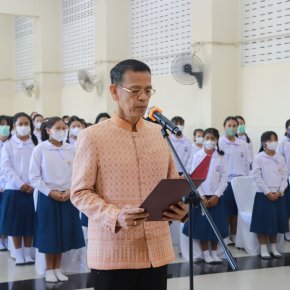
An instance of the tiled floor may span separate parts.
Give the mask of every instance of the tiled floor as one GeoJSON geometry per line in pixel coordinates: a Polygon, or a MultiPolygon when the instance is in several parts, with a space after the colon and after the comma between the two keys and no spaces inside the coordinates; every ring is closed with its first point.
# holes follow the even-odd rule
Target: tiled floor
{"type": "MultiPolygon", "coordinates": [[[[231,272],[226,262],[220,265],[210,265],[200,262],[194,264],[194,289],[203,290],[219,289],[228,290],[271,290],[275,289],[284,290],[290,290],[290,242],[285,242],[285,254],[282,259],[262,260],[258,257],[249,257],[242,251],[230,246],[230,250],[236,258],[237,263],[239,267],[239,271],[235,272],[231,272]]],[[[36,275],[34,266],[16,267],[8,252],[0,252],[0,290],[16,290],[20,289],[29,290],[42,290],[53,289],[66,290],[83,289],[92,290],[94,286],[94,281],[91,273],[74,274],[70,276],[69,282],[53,284],[45,283],[43,277],[36,275]]],[[[189,274],[188,263],[179,257],[175,262],[169,265],[168,270],[168,290],[189,290],[189,274]]]]}

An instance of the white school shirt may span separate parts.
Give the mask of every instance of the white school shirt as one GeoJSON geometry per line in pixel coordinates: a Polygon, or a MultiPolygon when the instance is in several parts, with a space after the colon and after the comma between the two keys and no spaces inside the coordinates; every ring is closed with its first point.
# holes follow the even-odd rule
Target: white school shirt
{"type": "Polygon", "coordinates": [[[287,178],[288,178],[286,165],[284,160],[282,156],[278,152],[273,156],[268,156],[265,152],[261,152],[255,157],[253,164],[253,169],[251,173],[259,192],[263,192],[265,195],[271,192],[280,192],[283,194],[287,186],[287,178]]]}
{"type": "Polygon", "coordinates": [[[285,135],[283,139],[279,144],[277,150],[277,152],[281,154],[284,158],[288,172],[288,176],[290,177],[290,138],[289,138],[286,136],[285,135]]]}
{"type": "Polygon", "coordinates": [[[39,132],[35,130],[34,130],[33,134],[37,137],[38,141],[38,144],[42,143],[41,136],[41,132],[39,132]]]}
{"type": "MultiPolygon", "coordinates": [[[[186,136],[182,135],[181,138],[177,138],[174,134],[170,135],[170,139],[173,145],[183,164],[185,168],[188,173],[191,173],[192,160],[193,156],[192,144],[191,142],[186,136]]],[[[182,169],[176,159],[175,160],[176,167],[178,172],[182,172],[182,169]]]]}
{"type": "Polygon", "coordinates": [[[69,138],[69,144],[70,144],[75,147],[77,146],[77,138],[76,140],[70,137],[69,138]]]}
{"type": "Polygon", "coordinates": [[[64,191],[70,189],[71,185],[72,167],[75,154],[75,148],[70,144],[63,142],[62,147],[57,147],[51,143],[47,140],[35,147],[32,154],[30,163],[29,172],[29,177],[32,185],[39,191],[47,196],[53,190],[64,191]]]}
{"type": "Polygon", "coordinates": [[[14,134],[10,139],[6,141],[2,149],[1,158],[1,170],[5,177],[6,184],[4,189],[19,190],[23,184],[30,184],[28,170],[29,172],[29,164],[32,152],[35,146],[30,137],[27,141],[22,141],[14,134]]]}
{"type": "Polygon", "coordinates": [[[194,143],[192,143],[193,156],[202,149],[203,149],[203,147],[199,147],[194,143]]]}
{"type": "MultiPolygon", "coordinates": [[[[225,156],[221,155],[215,150],[211,158],[210,164],[207,177],[205,181],[201,184],[198,190],[201,196],[208,195],[215,195],[219,197],[222,196],[227,186],[227,172],[226,161],[225,156]]],[[[201,150],[195,154],[193,158],[192,167],[192,171],[197,167],[206,156],[206,152],[203,150],[201,150]]]]}
{"type": "Polygon", "coordinates": [[[225,154],[226,161],[227,165],[228,177],[228,182],[230,182],[234,177],[241,176],[249,176],[250,166],[248,158],[248,148],[247,143],[242,140],[235,138],[234,142],[231,142],[227,137],[223,136],[219,139],[219,147],[225,154]]]}
{"type": "Polygon", "coordinates": [[[249,164],[252,164],[254,158],[254,154],[253,145],[251,141],[248,144],[247,142],[247,138],[245,134],[241,135],[238,135],[238,139],[245,141],[248,147],[248,160],[249,164]]]}

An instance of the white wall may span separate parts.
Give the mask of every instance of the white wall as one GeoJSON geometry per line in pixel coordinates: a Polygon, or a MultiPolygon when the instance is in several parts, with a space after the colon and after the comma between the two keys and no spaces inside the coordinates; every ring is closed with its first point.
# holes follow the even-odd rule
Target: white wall
{"type": "Polygon", "coordinates": [[[13,55],[12,50],[13,28],[13,22],[14,20],[12,16],[6,15],[0,15],[0,44],[1,42],[0,49],[0,114],[12,114],[12,109],[13,87],[13,82],[12,55],[13,55]]]}

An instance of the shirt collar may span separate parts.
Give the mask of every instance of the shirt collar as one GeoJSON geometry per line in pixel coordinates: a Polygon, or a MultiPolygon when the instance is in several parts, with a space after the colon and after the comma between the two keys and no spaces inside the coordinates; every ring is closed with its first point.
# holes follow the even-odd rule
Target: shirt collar
{"type": "Polygon", "coordinates": [[[54,145],[50,142],[47,139],[46,141],[42,143],[42,146],[47,149],[52,150],[67,149],[71,149],[72,147],[72,145],[65,142],[63,142],[62,146],[58,147],[54,145]]]}
{"type": "MultiPolygon", "coordinates": [[[[117,116],[118,115],[114,112],[111,119],[114,124],[120,128],[121,128],[130,132],[132,132],[132,125],[128,122],[124,120],[117,116]]],[[[144,127],[145,121],[144,122],[143,118],[140,118],[136,125],[137,132],[138,131],[139,131],[144,127]]]]}
{"type": "Polygon", "coordinates": [[[240,141],[236,136],[235,139],[233,142],[231,141],[224,135],[225,136],[220,137],[223,138],[224,142],[228,144],[237,145],[241,144],[240,143],[240,141]]]}
{"type": "Polygon", "coordinates": [[[11,140],[15,143],[19,145],[27,144],[31,144],[33,143],[31,137],[29,137],[29,139],[25,141],[20,140],[16,135],[13,135],[11,138],[11,140]]]}

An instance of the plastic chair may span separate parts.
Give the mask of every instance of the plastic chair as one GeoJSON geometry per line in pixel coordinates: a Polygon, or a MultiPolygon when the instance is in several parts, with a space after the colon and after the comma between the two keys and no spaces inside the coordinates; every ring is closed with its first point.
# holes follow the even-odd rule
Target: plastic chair
{"type": "MultiPolygon", "coordinates": [[[[236,241],[236,247],[245,249],[246,252],[250,255],[258,255],[260,251],[260,245],[256,234],[249,231],[252,217],[252,212],[254,203],[255,195],[257,191],[256,187],[253,181],[252,177],[248,176],[234,177],[231,182],[234,194],[238,209],[238,219],[236,241]]],[[[277,247],[279,251],[283,252],[284,240],[283,235],[279,234],[277,238],[277,247]]]]}

